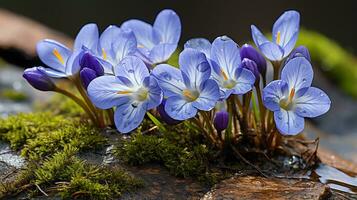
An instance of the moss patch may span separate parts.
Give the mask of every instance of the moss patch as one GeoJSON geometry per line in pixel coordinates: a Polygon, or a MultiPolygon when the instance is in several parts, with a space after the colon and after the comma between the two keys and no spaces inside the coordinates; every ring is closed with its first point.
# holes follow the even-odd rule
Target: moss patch
{"type": "Polygon", "coordinates": [[[11,89],[5,89],[1,91],[0,96],[3,98],[17,102],[20,102],[28,100],[29,98],[25,93],[11,89]]]}

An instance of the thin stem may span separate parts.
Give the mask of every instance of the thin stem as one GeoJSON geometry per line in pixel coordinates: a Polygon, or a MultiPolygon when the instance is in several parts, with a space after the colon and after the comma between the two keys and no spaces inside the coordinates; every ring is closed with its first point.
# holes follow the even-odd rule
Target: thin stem
{"type": "Polygon", "coordinates": [[[257,97],[259,106],[260,114],[261,126],[262,130],[261,128],[262,133],[264,133],[266,129],[265,128],[265,112],[266,110],[263,104],[262,95],[261,91],[260,86],[259,84],[256,84],[256,89],[257,97]]]}
{"type": "Polygon", "coordinates": [[[112,108],[111,109],[107,109],[106,112],[109,120],[111,124],[111,125],[115,125],[114,116],[114,112],[112,108]]]}
{"type": "Polygon", "coordinates": [[[64,90],[60,88],[56,87],[55,90],[55,91],[64,95],[70,98],[74,101],[79,105],[82,107],[82,108],[88,115],[93,122],[93,123],[97,123],[98,121],[96,119],[94,114],[93,113],[84,102],[84,101],[80,99],[76,96],[68,91],[64,90]]]}

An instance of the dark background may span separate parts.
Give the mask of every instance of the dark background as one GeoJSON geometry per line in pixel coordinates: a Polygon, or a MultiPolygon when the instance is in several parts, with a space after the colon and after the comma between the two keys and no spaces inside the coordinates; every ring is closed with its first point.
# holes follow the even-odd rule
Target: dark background
{"type": "Polygon", "coordinates": [[[250,24],[255,24],[265,31],[270,31],[273,23],[278,16],[284,11],[290,9],[295,9],[301,12],[301,25],[306,28],[316,30],[337,41],[350,51],[357,52],[357,1],[353,0],[341,0],[337,1],[323,0],[301,0],[297,1],[278,0],[274,1],[258,0],[241,1],[227,0],[179,0],[175,1],[171,0],[134,0],[126,1],[112,0],[108,1],[100,0],[96,1],[92,0],[22,0],[0,0],[0,7],[13,11],[41,22],[53,28],[73,36],[83,24],[90,22],[94,22],[98,23],[102,30],[109,24],[120,24],[125,20],[132,18],[142,19],[152,23],[157,13],[164,8],[171,8],[175,10],[181,18],[183,28],[181,44],[188,39],[194,37],[206,37],[211,40],[220,35],[228,35],[235,39],[237,42],[242,43],[250,39],[250,24]]]}

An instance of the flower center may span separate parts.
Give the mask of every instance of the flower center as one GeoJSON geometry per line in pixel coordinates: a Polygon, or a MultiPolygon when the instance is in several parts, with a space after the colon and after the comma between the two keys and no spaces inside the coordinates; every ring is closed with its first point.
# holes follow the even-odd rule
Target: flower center
{"type": "Polygon", "coordinates": [[[199,96],[199,92],[197,91],[193,91],[186,89],[182,91],[182,93],[186,100],[190,102],[195,101],[199,96]]]}
{"type": "Polygon", "coordinates": [[[147,99],[149,95],[149,90],[147,88],[143,87],[139,88],[135,93],[135,99],[139,101],[143,101],[147,100],[147,99]]]}
{"type": "Polygon", "coordinates": [[[284,109],[285,110],[292,110],[293,106],[293,99],[295,94],[295,90],[296,89],[292,88],[287,99],[286,98],[281,100],[279,103],[280,107],[284,109]]]}
{"type": "Polygon", "coordinates": [[[223,87],[228,89],[232,89],[237,84],[236,81],[235,81],[231,79],[227,80],[226,79],[223,83],[223,87]]]}

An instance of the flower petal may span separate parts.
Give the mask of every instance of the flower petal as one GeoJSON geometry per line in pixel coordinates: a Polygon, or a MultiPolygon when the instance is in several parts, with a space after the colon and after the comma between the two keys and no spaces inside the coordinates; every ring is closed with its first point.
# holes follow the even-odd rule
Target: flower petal
{"type": "Polygon", "coordinates": [[[251,25],[252,39],[253,37],[254,42],[259,49],[261,45],[267,42],[269,42],[269,41],[261,32],[255,25],[251,25]]]}
{"type": "Polygon", "coordinates": [[[152,76],[148,76],[144,81],[144,85],[149,89],[148,105],[147,110],[153,109],[154,108],[161,104],[163,98],[163,94],[161,89],[158,84],[157,80],[152,76]]]}
{"type": "Polygon", "coordinates": [[[222,37],[217,37],[212,44],[211,57],[213,66],[217,66],[219,67],[214,67],[214,72],[222,77],[222,73],[225,73],[225,76],[228,76],[228,80],[229,79],[233,77],[236,70],[239,66],[241,62],[241,59],[238,47],[236,43],[233,40],[226,36],[220,36],[222,37]]]}
{"type": "Polygon", "coordinates": [[[113,63],[114,67],[117,64],[126,57],[130,55],[134,55],[136,53],[137,49],[137,44],[135,36],[133,32],[129,30],[122,30],[120,34],[119,35],[118,34],[116,39],[112,45],[113,52],[115,63],[113,63]]]}
{"type": "Polygon", "coordinates": [[[194,107],[192,102],[189,102],[184,99],[181,95],[175,95],[177,96],[172,96],[167,99],[165,106],[165,110],[170,117],[177,120],[185,120],[194,117],[197,113],[197,109],[194,107]]]}
{"type": "MultiPolygon", "coordinates": [[[[279,45],[285,49],[285,46],[293,39],[295,34],[295,42],[290,46],[294,46],[296,42],[297,34],[299,30],[300,16],[298,12],[296,11],[290,10],[292,11],[287,11],[282,14],[277,20],[274,24],[272,33],[273,35],[273,42],[277,42],[279,45]],[[279,33],[280,37],[279,35],[279,41],[277,41],[277,37],[279,33]]],[[[292,48],[291,48],[290,52],[286,53],[288,54],[291,52],[292,48]]]]}
{"type": "Polygon", "coordinates": [[[187,76],[190,80],[190,86],[189,84],[188,86],[186,82],[186,87],[193,89],[199,89],[201,84],[209,78],[211,74],[211,68],[204,54],[204,53],[198,51],[193,49],[186,49],[180,54],[179,59],[179,63],[181,71],[187,75],[187,76]]]}
{"type": "Polygon", "coordinates": [[[188,40],[184,45],[185,50],[187,48],[195,49],[199,51],[204,53],[205,54],[207,59],[209,59],[211,54],[211,48],[212,46],[208,39],[202,38],[195,38],[188,40]]]}
{"type": "Polygon", "coordinates": [[[308,87],[310,87],[313,79],[313,71],[312,67],[310,63],[306,58],[302,57],[298,57],[292,59],[286,64],[282,70],[281,75],[281,80],[283,80],[288,83],[290,91],[293,87],[294,88],[296,92],[300,89],[308,87]]]}
{"type": "Polygon", "coordinates": [[[82,48],[83,46],[95,52],[96,53],[98,53],[97,46],[98,48],[99,33],[97,25],[93,23],[91,23],[83,26],[77,35],[74,42],[74,51],[82,50],[82,48]]]}
{"type": "Polygon", "coordinates": [[[118,91],[128,91],[132,89],[129,87],[118,78],[114,76],[101,76],[91,81],[87,88],[88,94],[89,97],[95,106],[102,109],[108,109],[122,104],[127,102],[131,99],[129,95],[119,94],[118,91]]]}
{"type": "Polygon", "coordinates": [[[37,53],[41,61],[48,66],[55,70],[63,72],[65,71],[65,67],[67,60],[70,56],[72,51],[65,46],[58,42],[53,40],[46,39],[39,42],[38,42],[36,47],[37,53]]]}
{"type": "Polygon", "coordinates": [[[280,109],[280,105],[279,104],[281,99],[283,99],[287,94],[288,96],[288,84],[284,81],[280,80],[276,80],[271,82],[263,89],[262,96],[263,94],[263,102],[266,108],[267,108],[272,111],[277,111],[280,109]]]}
{"type": "Polygon", "coordinates": [[[298,38],[298,32],[296,32],[291,38],[289,42],[283,47],[284,52],[284,56],[283,56],[284,58],[288,56],[289,56],[289,55],[292,51],[294,48],[298,38]]]}
{"type": "Polygon", "coordinates": [[[44,73],[48,76],[54,78],[61,78],[68,77],[66,76],[68,75],[63,72],[59,72],[61,71],[54,70],[50,68],[38,67],[38,70],[44,73]]]}
{"type": "Polygon", "coordinates": [[[192,103],[193,106],[199,110],[209,111],[210,110],[216,105],[216,103],[220,97],[219,87],[218,87],[217,83],[213,80],[207,79],[203,84],[202,82],[199,94],[200,93],[199,97],[192,103]]]}
{"type": "Polygon", "coordinates": [[[304,118],[299,116],[292,111],[287,111],[283,109],[279,109],[281,110],[279,111],[274,112],[274,118],[276,126],[280,133],[281,133],[284,135],[295,135],[303,131],[304,127],[304,118]]]}
{"type": "Polygon", "coordinates": [[[152,27],[151,25],[145,22],[139,20],[133,19],[134,20],[129,20],[123,23],[121,27],[123,29],[129,29],[133,31],[137,40],[138,48],[146,48],[150,50],[157,44],[158,44],[160,40],[159,35],[152,27]]]}
{"type": "Polygon", "coordinates": [[[242,68],[237,68],[235,74],[235,81],[237,82],[234,88],[233,94],[238,94],[238,95],[247,93],[248,91],[252,90],[253,86],[255,82],[255,78],[254,74],[250,71],[246,69],[242,68]]]}
{"type": "Polygon", "coordinates": [[[260,51],[264,54],[265,58],[266,56],[269,60],[274,61],[279,61],[283,59],[284,54],[284,50],[278,45],[272,42],[268,42],[261,44],[259,47],[260,51]]]}
{"type": "Polygon", "coordinates": [[[106,57],[110,56],[108,55],[111,49],[112,49],[112,45],[114,42],[119,36],[121,32],[121,29],[115,25],[111,25],[107,27],[100,36],[99,41],[101,49],[101,55],[100,53],[102,59],[106,60],[106,57]]]}
{"type": "Polygon", "coordinates": [[[180,19],[176,13],[172,10],[168,9],[165,9],[158,14],[154,23],[153,28],[159,33],[160,37],[160,43],[164,43],[177,44],[180,38],[181,32],[181,24],[180,19]]]}
{"type": "Polygon", "coordinates": [[[115,67],[115,74],[116,76],[120,76],[128,78],[131,82],[137,86],[142,86],[143,82],[146,77],[150,76],[149,71],[144,62],[138,58],[133,56],[129,56],[125,58],[115,67]]]}
{"type": "Polygon", "coordinates": [[[182,90],[186,88],[185,87],[180,70],[167,64],[161,64],[157,66],[156,66],[152,72],[151,74],[155,77],[159,84],[159,85],[163,91],[165,97],[169,97],[175,95],[180,95],[182,94],[182,90]]]}
{"type": "Polygon", "coordinates": [[[68,59],[66,63],[66,65],[65,72],[68,76],[73,75],[79,72],[81,67],[80,64],[80,59],[82,56],[86,51],[82,50],[78,51],[76,51],[72,53],[70,57],[68,59]]]}
{"type": "Polygon", "coordinates": [[[295,104],[295,111],[299,116],[304,117],[308,117],[310,118],[319,116],[325,113],[329,110],[331,102],[329,98],[326,94],[326,93],[319,89],[314,87],[311,87],[307,89],[307,90],[304,94],[304,95],[294,100],[295,104]]]}
{"type": "Polygon", "coordinates": [[[159,44],[152,48],[152,49],[149,54],[149,59],[152,64],[155,64],[164,62],[168,60],[177,48],[177,44],[159,44]]]}
{"type": "Polygon", "coordinates": [[[115,124],[120,133],[128,133],[133,130],[137,128],[141,123],[144,118],[146,111],[145,104],[143,103],[136,105],[135,102],[129,102],[122,105],[121,105],[116,108],[114,118],[115,124]]]}

